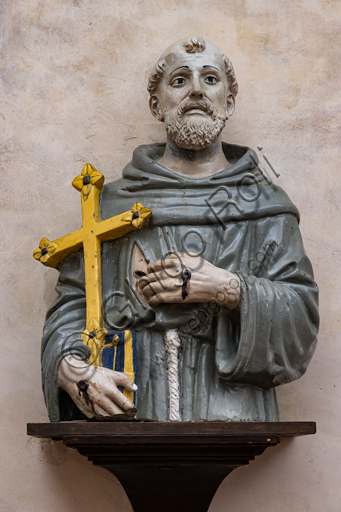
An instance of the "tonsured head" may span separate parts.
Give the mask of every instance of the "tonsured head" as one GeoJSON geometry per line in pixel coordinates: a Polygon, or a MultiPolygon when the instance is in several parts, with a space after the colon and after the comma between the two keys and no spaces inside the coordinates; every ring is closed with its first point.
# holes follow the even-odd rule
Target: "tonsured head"
{"type": "Polygon", "coordinates": [[[214,143],[224,127],[227,119],[233,114],[238,87],[232,64],[226,56],[213,44],[201,38],[191,38],[180,40],[169,47],[160,58],[154,70],[149,79],[148,90],[150,94],[150,108],[153,115],[159,120],[165,122],[167,132],[171,139],[180,147],[192,150],[198,150],[203,149],[214,143]]]}

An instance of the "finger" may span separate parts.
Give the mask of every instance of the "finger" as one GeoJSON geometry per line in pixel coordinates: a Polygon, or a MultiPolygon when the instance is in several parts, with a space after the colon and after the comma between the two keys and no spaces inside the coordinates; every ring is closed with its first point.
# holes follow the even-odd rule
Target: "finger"
{"type": "Polygon", "coordinates": [[[122,409],[117,402],[108,397],[108,395],[106,396],[102,396],[101,401],[99,404],[97,404],[100,408],[104,410],[106,414],[108,414],[111,416],[118,414],[124,414],[125,410],[122,409]]]}
{"type": "Polygon", "coordinates": [[[151,272],[152,273],[162,270],[163,266],[161,262],[163,260],[157,260],[153,262],[150,262],[147,266],[147,274],[148,276],[151,272]]]}
{"type": "Polygon", "coordinates": [[[138,287],[137,285],[138,290],[142,292],[146,286],[147,287],[151,283],[159,283],[162,285],[164,285],[165,276],[163,273],[163,278],[159,278],[159,277],[161,274],[161,272],[160,272],[156,274],[149,274],[148,277],[138,282],[138,287]]]}
{"type": "Polygon", "coordinates": [[[181,289],[180,289],[175,292],[167,293],[160,293],[153,296],[148,300],[148,304],[151,306],[155,306],[159,304],[166,303],[183,303],[184,301],[182,298],[181,293],[181,289]]]}
{"type": "Polygon", "coordinates": [[[143,295],[148,299],[154,295],[165,291],[163,287],[160,284],[156,283],[151,283],[143,289],[143,295]]]}
{"type": "Polygon", "coordinates": [[[153,277],[153,274],[148,274],[147,276],[143,277],[143,278],[138,280],[136,284],[136,287],[138,291],[142,291],[144,287],[148,285],[151,281],[153,277]]]}
{"type": "Polygon", "coordinates": [[[98,404],[94,404],[94,409],[95,415],[97,418],[101,418],[110,417],[114,415],[115,414],[121,414],[124,412],[122,411],[118,413],[114,412],[111,414],[108,412],[98,404]]]}
{"type": "Polygon", "coordinates": [[[116,386],[122,386],[126,389],[134,392],[138,389],[135,383],[130,379],[128,375],[122,372],[112,371],[110,373],[111,381],[112,379],[116,386]]]}
{"type": "Polygon", "coordinates": [[[98,408],[102,409],[111,415],[114,414],[122,414],[124,411],[120,408],[120,404],[124,406],[124,410],[135,410],[134,405],[117,389],[116,385],[111,385],[108,383],[103,389],[101,393],[93,386],[90,385],[88,392],[88,394],[92,404],[91,409],[95,412],[96,416],[103,416],[102,412],[98,408]],[[110,405],[111,409],[108,408],[110,405]]]}
{"type": "Polygon", "coordinates": [[[158,283],[164,291],[175,286],[182,286],[182,279],[180,280],[175,278],[171,278],[163,272],[159,272],[148,274],[148,278],[144,278],[144,280],[141,280],[138,285],[138,288],[141,292],[147,286],[151,283],[158,283]]]}
{"type": "Polygon", "coordinates": [[[95,417],[95,414],[92,409],[90,410],[86,409],[88,408],[83,408],[79,405],[76,404],[78,409],[88,418],[91,419],[95,417]]]}
{"type": "Polygon", "coordinates": [[[137,286],[140,291],[142,291],[145,286],[152,282],[156,282],[163,283],[163,281],[167,278],[166,274],[162,271],[158,271],[160,272],[152,272],[138,281],[137,286]]]}
{"type": "Polygon", "coordinates": [[[81,399],[80,397],[72,396],[72,398],[74,402],[77,407],[83,414],[89,418],[93,418],[95,414],[91,406],[81,399]]]}
{"type": "Polygon", "coordinates": [[[107,393],[107,396],[116,404],[122,409],[125,411],[135,411],[136,409],[134,405],[121,391],[116,388],[112,388],[110,392],[107,393]]]}
{"type": "Polygon", "coordinates": [[[176,291],[183,286],[183,283],[180,283],[173,280],[168,280],[168,286],[166,287],[163,286],[158,283],[152,283],[144,288],[142,292],[146,299],[148,299],[152,297],[157,294],[162,294],[166,293],[167,295],[174,292],[178,292],[176,291]]]}
{"type": "Polygon", "coordinates": [[[178,267],[178,270],[181,269],[181,261],[176,257],[170,257],[174,255],[171,255],[171,256],[164,259],[159,260],[149,263],[147,267],[148,274],[158,272],[166,269],[170,269],[178,267]]]}

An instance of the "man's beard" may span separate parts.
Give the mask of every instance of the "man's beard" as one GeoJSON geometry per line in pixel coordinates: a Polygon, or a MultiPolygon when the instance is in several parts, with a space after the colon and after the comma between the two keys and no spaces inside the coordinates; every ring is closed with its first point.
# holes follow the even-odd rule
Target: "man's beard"
{"type": "Polygon", "coordinates": [[[194,150],[199,150],[204,149],[215,142],[225,126],[228,116],[226,111],[222,112],[212,106],[211,103],[204,99],[199,101],[189,101],[184,105],[179,107],[175,118],[171,119],[169,113],[165,111],[165,125],[167,133],[177,146],[185,149],[194,150]],[[191,108],[196,108],[202,106],[211,118],[186,120],[183,119],[183,114],[191,108]]]}

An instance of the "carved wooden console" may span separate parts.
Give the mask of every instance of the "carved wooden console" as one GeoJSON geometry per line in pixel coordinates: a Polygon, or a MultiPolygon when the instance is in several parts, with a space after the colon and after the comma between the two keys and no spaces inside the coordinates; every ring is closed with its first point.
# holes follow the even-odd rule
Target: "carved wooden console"
{"type": "Polygon", "coordinates": [[[113,473],[121,482],[131,502],[134,512],[186,512],[184,511],[206,512],[215,493],[222,480],[232,471],[238,467],[247,464],[268,447],[277,445],[283,437],[290,437],[315,434],[317,425],[313,422],[214,422],[193,423],[131,422],[82,422],[32,423],[28,424],[27,433],[32,436],[63,441],[65,445],[76,449],[96,465],[103,467],[113,473]]]}

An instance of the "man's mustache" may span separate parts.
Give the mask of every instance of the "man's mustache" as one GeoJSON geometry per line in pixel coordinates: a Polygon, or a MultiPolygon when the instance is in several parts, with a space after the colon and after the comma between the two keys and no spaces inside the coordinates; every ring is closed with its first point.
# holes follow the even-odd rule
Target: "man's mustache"
{"type": "Polygon", "coordinates": [[[213,106],[211,102],[205,99],[203,99],[198,101],[188,100],[184,105],[180,106],[178,111],[178,115],[182,116],[184,113],[192,109],[199,109],[207,112],[211,117],[214,111],[214,110],[213,106]]]}

